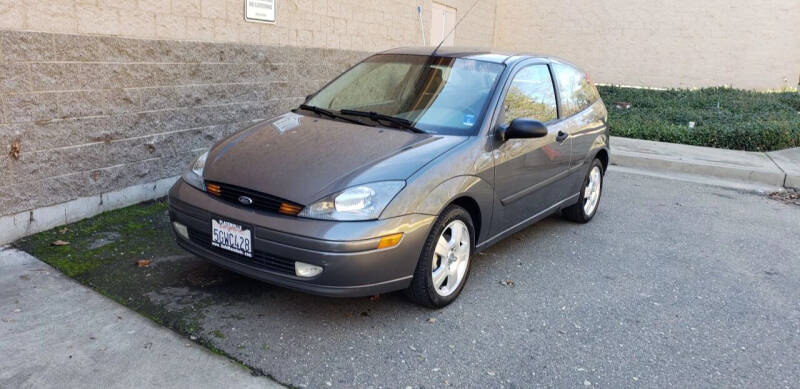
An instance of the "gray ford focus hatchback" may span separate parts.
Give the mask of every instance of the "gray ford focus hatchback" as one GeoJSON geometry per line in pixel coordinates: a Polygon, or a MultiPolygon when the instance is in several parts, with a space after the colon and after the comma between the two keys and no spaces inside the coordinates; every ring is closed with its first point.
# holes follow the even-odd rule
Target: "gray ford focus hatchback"
{"type": "Polygon", "coordinates": [[[464,287],[476,252],[551,214],[561,212],[567,219],[580,223],[589,222],[597,211],[609,158],[607,112],[589,75],[563,60],[542,56],[453,49],[412,48],[391,50],[367,58],[332,81],[291,112],[263,121],[228,137],[197,158],[169,193],[170,215],[179,246],[227,269],[273,284],[327,296],[363,296],[403,289],[414,302],[431,307],[442,307],[453,301],[464,287]]]}

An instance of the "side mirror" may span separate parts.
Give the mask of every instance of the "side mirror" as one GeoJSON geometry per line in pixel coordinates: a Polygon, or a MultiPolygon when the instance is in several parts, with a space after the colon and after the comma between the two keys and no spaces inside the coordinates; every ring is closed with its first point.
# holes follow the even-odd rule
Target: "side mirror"
{"type": "Polygon", "coordinates": [[[533,119],[521,118],[513,119],[503,133],[503,140],[518,138],[538,138],[546,136],[548,133],[547,127],[541,122],[533,119]]]}

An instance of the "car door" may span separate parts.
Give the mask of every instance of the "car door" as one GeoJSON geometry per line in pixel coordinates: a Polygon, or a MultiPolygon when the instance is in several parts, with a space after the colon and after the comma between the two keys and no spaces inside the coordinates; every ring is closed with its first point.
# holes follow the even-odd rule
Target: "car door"
{"type": "Polygon", "coordinates": [[[598,135],[603,134],[606,128],[605,117],[605,107],[600,100],[595,86],[586,73],[568,64],[553,62],[551,66],[554,75],[560,110],[565,133],[566,131],[572,140],[572,155],[570,167],[576,185],[583,181],[585,172],[584,165],[586,164],[598,135]]]}
{"type": "Polygon", "coordinates": [[[492,230],[495,234],[500,233],[539,214],[563,199],[566,189],[562,181],[568,174],[571,155],[571,142],[558,118],[558,110],[552,73],[548,64],[539,62],[522,65],[512,76],[504,92],[501,109],[495,127],[500,131],[515,118],[531,118],[544,123],[548,129],[548,134],[542,138],[498,140],[493,155],[495,166],[495,191],[496,195],[492,230]]]}

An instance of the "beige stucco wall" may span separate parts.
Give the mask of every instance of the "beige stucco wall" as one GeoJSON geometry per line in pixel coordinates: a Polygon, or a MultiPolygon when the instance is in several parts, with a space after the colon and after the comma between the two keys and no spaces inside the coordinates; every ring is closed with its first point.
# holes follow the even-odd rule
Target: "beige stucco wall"
{"type": "MultiPolygon", "coordinates": [[[[475,9],[456,31],[456,45],[479,46],[547,53],[569,59],[589,69],[598,82],[663,87],[689,87],[723,85],[745,88],[770,89],[796,86],[800,77],[800,0],[677,0],[662,2],[639,0],[480,0],[475,9]]],[[[288,46],[319,47],[373,52],[400,46],[422,44],[422,36],[416,7],[422,5],[426,36],[430,38],[431,0],[278,0],[276,24],[251,23],[243,21],[243,0],[54,0],[44,1],[0,0],[0,29],[118,36],[137,38],[245,43],[288,46]]],[[[473,0],[442,0],[438,2],[457,8],[459,19],[472,4],[473,0]]]]}
{"type": "MultiPolygon", "coordinates": [[[[399,46],[418,45],[423,43],[417,6],[422,5],[426,37],[430,37],[431,0],[277,0],[276,24],[245,22],[243,16],[243,0],[52,0],[44,1],[0,0],[0,29],[121,36],[121,37],[245,43],[271,45],[314,47],[368,51],[379,51],[399,46]]],[[[456,44],[463,45],[489,46],[493,41],[495,4],[497,0],[480,0],[472,14],[464,21],[456,34],[456,44]]],[[[457,8],[460,17],[474,0],[447,0],[440,2],[457,8]]]]}
{"type": "Polygon", "coordinates": [[[568,59],[588,69],[597,82],[660,87],[691,87],[725,85],[741,88],[772,89],[797,86],[800,75],[800,0],[675,0],[665,1],[631,0],[501,0],[497,8],[495,42],[499,48],[540,52],[568,59]]]}
{"type": "MultiPolygon", "coordinates": [[[[498,3],[506,0],[479,0],[475,7],[456,29],[454,33],[455,39],[455,45],[459,46],[482,47],[490,47],[494,44],[495,24],[496,20],[495,16],[498,3]]],[[[448,1],[437,1],[457,9],[457,19],[463,17],[475,2],[474,0],[446,0],[448,1]]]]}

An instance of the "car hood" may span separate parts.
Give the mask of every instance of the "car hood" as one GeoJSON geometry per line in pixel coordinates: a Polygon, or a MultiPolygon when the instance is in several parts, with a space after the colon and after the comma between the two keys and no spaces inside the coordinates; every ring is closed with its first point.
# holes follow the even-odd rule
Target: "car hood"
{"type": "Polygon", "coordinates": [[[367,126],[288,113],[263,122],[235,134],[215,145],[209,153],[204,171],[204,179],[247,188],[305,205],[309,204],[327,195],[354,185],[384,180],[406,179],[427,163],[467,138],[458,136],[444,136],[414,133],[401,130],[367,126]]]}

